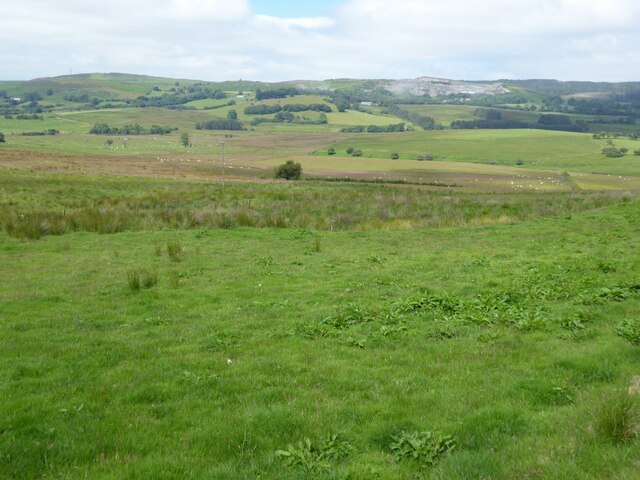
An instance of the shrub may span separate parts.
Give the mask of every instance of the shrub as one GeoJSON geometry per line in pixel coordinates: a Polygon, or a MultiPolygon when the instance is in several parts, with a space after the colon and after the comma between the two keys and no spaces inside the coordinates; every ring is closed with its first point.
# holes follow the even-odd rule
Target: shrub
{"type": "Polygon", "coordinates": [[[295,180],[299,179],[302,173],[302,167],[300,163],[296,163],[289,159],[288,161],[276,168],[275,174],[275,178],[282,178],[288,180],[295,180]]]}
{"type": "Polygon", "coordinates": [[[332,147],[333,148],[329,148],[327,152],[329,156],[330,155],[334,155],[336,154],[336,150],[332,147]]]}
{"type": "Polygon", "coordinates": [[[346,153],[349,155],[351,155],[353,153],[354,149],[353,147],[349,147],[346,149],[346,153]]]}
{"type": "Polygon", "coordinates": [[[0,134],[0,143],[4,143],[5,141],[5,137],[3,133],[1,131],[0,134]]]}
{"type": "Polygon", "coordinates": [[[602,154],[609,158],[619,158],[624,156],[624,151],[623,153],[621,149],[618,149],[612,146],[609,146],[602,148],[602,154]]]}
{"type": "Polygon", "coordinates": [[[394,160],[396,160],[400,158],[398,153],[392,153],[391,155],[391,159],[394,160]]]}
{"type": "Polygon", "coordinates": [[[634,155],[636,156],[640,156],[640,149],[636,150],[634,150],[634,155]]]}
{"type": "Polygon", "coordinates": [[[358,149],[354,149],[351,153],[352,156],[357,157],[361,157],[363,154],[362,150],[358,149]]]}

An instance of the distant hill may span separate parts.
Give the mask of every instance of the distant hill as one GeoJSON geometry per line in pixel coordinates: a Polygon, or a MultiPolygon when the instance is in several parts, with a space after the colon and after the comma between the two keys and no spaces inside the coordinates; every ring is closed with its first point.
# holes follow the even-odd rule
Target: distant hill
{"type": "Polygon", "coordinates": [[[464,81],[424,76],[414,79],[391,80],[387,79],[330,79],[322,81],[296,80],[274,83],[240,80],[235,81],[215,82],[157,77],[122,73],[89,73],[41,78],[25,81],[0,82],[0,91],[4,91],[9,97],[19,97],[27,93],[37,92],[42,97],[54,95],[83,94],[104,100],[125,100],[148,94],[154,90],[167,91],[174,87],[188,87],[198,85],[204,85],[226,91],[251,91],[289,86],[301,89],[335,91],[354,89],[369,91],[383,91],[392,97],[463,95],[496,95],[508,93],[514,90],[521,92],[525,91],[542,95],[578,95],[593,94],[597,96],[640,90],[640,82],[613,83],[546,80],[526,80],[464,81]]]}

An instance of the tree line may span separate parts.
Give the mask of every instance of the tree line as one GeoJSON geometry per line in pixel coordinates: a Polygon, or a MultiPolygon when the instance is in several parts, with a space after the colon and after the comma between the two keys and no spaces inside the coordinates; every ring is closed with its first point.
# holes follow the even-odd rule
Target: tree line
{"type": "Polygon", "coordinates": [[[368,126],[360,125],[345,127],[340,130],[341,133],[385,133],[402,132],[406,130],[406,123],[399,123],[385,126],[369,125],[368,126]]]}
{"type": "Polygon", "coordinates": [[[200,122],[196,124],[196,130],[243,130],[244,128],[243,123],[235,119],[229,118],[225,119],[221,118],[200,122]]]}
{"type": "Polygon", "coordinates": [[[168,134],[178,129],[166,126],[153,125],[149,128],[146,128],[136,123],[124,125],[123,127],[111,127],[105,123],[96,123],[89,131],[90,134],[103,135],[163,135],[168,134]]]}

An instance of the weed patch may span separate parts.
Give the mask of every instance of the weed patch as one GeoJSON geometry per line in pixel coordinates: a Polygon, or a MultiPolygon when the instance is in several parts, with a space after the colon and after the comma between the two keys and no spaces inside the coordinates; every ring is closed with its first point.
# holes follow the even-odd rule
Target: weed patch
{"type": "Polygon", "coordinates": [[[286,449],[276,451],[276,456],[280,458],[287,467],[298,467],[308,472],[317,472],[331,469],[334,462],[346,458],[356,449],[347,441],[335,434],[330,434],[320,441],[314,444],[308,437],[294,445],[289,445],[286,449]]]}
{"type": "Polygon", "coordinates": [[[611,287],[605,287],[593,290],[585,290],[578,295],[578,302],[585,305],[601,305],[612,302],[621,302],[640,292],[640,284],[636,283],[632,284],[624,284],[611,287]]]}
{"type": "Polygon", "coordinates": [[[411,461],[419,463],[426,466],[436,466],[442,458],[451,453],[454,449],[456,445],[455,439],[451,436],[429,431],[417,432],[408,432],[404,431],[400,434],[393,437],[393,441],[389,446],[397,462],[411,461]]]}
{"type": "Polygon", "coordinates": [[[616,330],[616,333],[621,337],[627,340],[634,345],[640,345],[640,320],[636,319],[624,319],[620,324],[616,330]]]}

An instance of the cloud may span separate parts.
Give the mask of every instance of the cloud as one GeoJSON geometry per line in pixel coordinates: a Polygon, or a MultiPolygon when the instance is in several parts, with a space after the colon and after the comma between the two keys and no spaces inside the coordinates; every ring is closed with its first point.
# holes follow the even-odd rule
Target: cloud
{"type": "Polygon", "coordinates": [[[107,2],[23,0],[5,4],[0,21],[0,61],[3,65],[2,76],[17,79],[84,71],[117,71],[209,80],[248,78],[260,80],[315,79],[343,77],[376,78],[405,78],[428,75],[458,78],[535,77],[600,80],[639,80],[640,60],[635,48],[640,42],[640,3],[635,0],[531,0],[524,2],[504,0],[348,0],[321,17],[287,18],[256,14],[248,0],[117,0],[107,2]]]}
{"type": "Polygon", "coordinates": [[[248,0],[169,0],[168,13],[180,19],[185,19],[203,21],[234,22],[241,21],[247,18],[251,13],[251,8],[248,0]]]}

